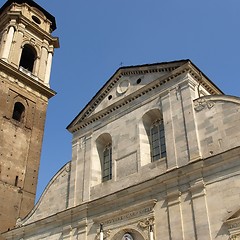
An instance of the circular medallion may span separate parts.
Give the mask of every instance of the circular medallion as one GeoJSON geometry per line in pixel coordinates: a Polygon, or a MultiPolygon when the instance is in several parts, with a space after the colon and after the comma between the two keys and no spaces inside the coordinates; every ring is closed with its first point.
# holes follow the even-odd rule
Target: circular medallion
{"type": "Polygon", "coordinates": [[[125,93],[128,89],[130,85],[130,84],[129,80],[125,79],[123,80],[118,84],[117,91],[120,95],[121,94],[125,93]]]}

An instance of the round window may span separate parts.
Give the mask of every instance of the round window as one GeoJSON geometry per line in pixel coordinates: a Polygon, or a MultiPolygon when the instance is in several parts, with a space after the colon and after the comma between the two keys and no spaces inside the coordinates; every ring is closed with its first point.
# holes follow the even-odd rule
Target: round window
{"type": "Polygon", "coordinates": [[[38,24],[41,24],[41,20],[37,17],[33,15],[32,18],[33,21],[38,24]]]}

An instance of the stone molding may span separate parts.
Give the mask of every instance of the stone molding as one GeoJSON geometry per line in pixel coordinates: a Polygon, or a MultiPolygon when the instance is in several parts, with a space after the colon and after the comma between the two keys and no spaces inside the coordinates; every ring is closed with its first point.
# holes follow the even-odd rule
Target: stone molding
{"type": "Polygon", "coordinates": [[[39,98],[39,97],[46,101],[52,97],[56,94],[56,92],[52,90],[41,82],[36,80],[8,64],[0,59],[0,67],[1,65],[0,77],[9,81],[14,84],[19,86],[19,87],[23,88],[28,92],[30,92],[39,98]],[[8,71],[8,74],[4,73],[8,71]]]}
{"type": "MultiPolygon", "coordinates": [[[[154,217],[153,213],[155,204],[156,204],[157,200],[153,199],[154,200],[147,201],[136,205],[132,207],[128,207],[127,209],[115,211],[114,213],[106,214],[101,217],[93,219],[93,221],[96,225],[103,224],[103,228],[104,240],[114,236],[120,231],[128,231],[125,229],[132,229],[140,233],[141,235],[148,236],[149,226],[154,224],[154,217]]],[[[97,240],[99,240],[99,235],[100,233],[98,229],[98,232],[95,238],[97,240]]]]}
{"type": "Polygon", "coordinates": [[[167,196],[168,206],[175,205],[180,203],[181,192],[179,190],[175,190],[177,191],[167,192],[167,196]]]}
{"type": "Polygon", "coordinates": [[[152,200],[141,203],[128,208],[123,210],[119,210],[109,214],[105,214],[104,216],[97,218],[93,219],[93,220],[95,224],[100,224],[101,222],[104,226],[109,225],[113,225],[117,223],[124,221],[122,220],[127,220],[139,218],[146,216],[150,214],[153,214],[154,209],[154,205],[155,207],[157,201],[156,199],[152,199],[152,200]]]}
{"type": "Polygon", "coordinates": [[[197,198],[205,195],[206,193],[205,188],[205,184],[203,180],[204,179],[200,179],[192,183],[189,189],[191,193],[192,197],[193,198],[197,198]]]}
{"type": "Polygon", "coordinates": [[[198,99],[194,102],[194,107],[195,111],[199,112],[206,108],[206,109],[210,109],[216,104],[212,101],[207,101],[206,99],[202,98],[198,99]]]}
{"type": "Polygon", "coordinates": [[[144,231],[148,231],[150,226],[152,225],[152,227],[155,223],[155,220],[153,216],[152,217],[146,218],[142,220],[139,221],[137,225],[138,225],[138,227],[144,231]]]}
{"type": "Polygon", "coordinates": [[[190,61],[184,62],[180,65],[171,66],[171,63],[167,63],[164,65],[160,64],[154,68],[150,66],[149,69],[145,68],[149,66],[141,66],[137,69],[132,68],[132,70],[121,68],[113,76],[105,85],[102,89],[83,110],[76,118],[67,128],[72,132],[75,132],[87,126],[92,123],[101,119],[107,116],[111,113],[135,100],[149,92],[165,84],[175,78],[184,73],[188,73],[200,84],[204,87],[212,94],[219,94],[219,90],[198,71],[190,61]],[[166,75],[160,77],[151,83],[143,87],[136,92],[130,95],[116,103],[111,105],[107,108],[105,110],[101,111],[93,116],[89,117],[94,110],[108,94],[113,87],[118,83],[122,76],[125,76],[137,74],[148,74],[155,72],[166,72],[166,75]],[[88,116],[90,119],[85,120],[88,116]],[[138,69],[141,67],[143,69],[138,69]]]}
{"type": "MultiPolygon", "coordinates": [[[[44,195],[45,196],[52,185],[58,178],[58,177],[63,176],[70,173],[71,169],[71,162],[67,162],[62,168],[62,169],[57,172],[55,176],[51,179],[46,187],[43,192],[40,198],[37,203],[32,210],[24,219],[18,218],[16,223],[18,227],[20,227],[27,224],[31,223],[31,217],[34,216],[34,215],[38,208],[41,204],[44,199],[44,195]]],[[[36,221],[35,219],[34,221],[36,221]]]]}
{"type": "MultiPolygon", "coordinates": [[[[111,113],[126,105],[144,95],[159,87],[168,82],[172,79],[186,72],[186,71],[182,70],[184,71],[180,72],[173,76],[165,78],[161,80],[159,78],[159,81],[155,81],[151,84],[150,84],[136,92],[123,99],[123,100],[116,103],[112,105],[108,108],[105,110],[101,111],[88,119],[88,121],[84,122],[82,121],[84,120],[90,115],[97,105],[102,101],[99,100],[96,105],[93,102],[93,106],[79,119],[77,123],[76,122],[77,127],[73,129],[73,133],[89,125],[90,124],[107,116],[111,113]]],[[[104,97],[100,96],[99,98],[102,100],[106,95],[107,97],[108,90],[104,95],[104,97]]]]}
{"type": "Polygon", "coordinates": [[[195,111],[199,112],[205,108],[211,109],[216,103],[217,102],[227,102],[240,105],[240,99],[237,97],[225,95],[207,95],[194,100],[194,107],[195,111]]]}

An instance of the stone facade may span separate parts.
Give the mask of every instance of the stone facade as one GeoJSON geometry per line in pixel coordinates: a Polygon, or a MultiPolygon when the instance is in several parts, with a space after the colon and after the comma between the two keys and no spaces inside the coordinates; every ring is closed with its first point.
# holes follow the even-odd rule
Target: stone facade
{"type": "Polygon", "coordinates": [[[37,204],[26,218],[17,220],[16,228],[3,235],[8,240],[66,239],[111,240],[133,239],[138,240],[171,240],[240,239],[239,200],[240,186],[240,98],[225,95],[189,60],[171,62],[119,68],[114,74],[69,125],[68,129],[72,134],[72,160],[63,167],[51,180],[37,204]],[[161,129],[158,140],[160,145],[159,158],[154,160],[154,131],[156,125],[161,129]]]}
{"type": "Polygon", "coordinates": [[[17,219],[25,217],[33,207],[35,198],[42,142],[48,99],[55,95],[55,92],[49,88],[49,81],[52,56],[54,48],[58,46],[58,39],[51,36],[51,31],[56,28],[54,17],[44,10],[33,1],[15,1],[9,0],[4,4],[0,10],[0,100],[0,233],[14,227],[17,219]]]}

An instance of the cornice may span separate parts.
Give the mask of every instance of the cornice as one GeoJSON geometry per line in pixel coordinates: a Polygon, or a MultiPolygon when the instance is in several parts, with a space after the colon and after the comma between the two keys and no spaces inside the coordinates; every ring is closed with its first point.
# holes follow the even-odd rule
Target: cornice
{"type": "MultiPolygon", "coordinates": [[[[152,209],[149,211],[151,214],[157,202],[157,199],[151,199],[149,200],[135,204],[133,205],[135,206],[130,206],[123,209],[115,210],[114,212],[106,213],[102,215],[95,218],[93,218],[93,222],[99,224],[99,223],[103,223],[104,225],[109,224],[109,219],[118,218],[121,216],[129,215],[129,212],[131,216],[131,212],[137,211],[146,207],[152,209]]],[[[99,204],[98,206],[95,206],[95,208],[99,208],[99,204]]],[[[101,207],[102,209],[102,204],[101,207]]],[[[91,209],[92,211],[92,208],[91,209]]]]}
{"type": "Polygon", "coordinates": [[[28,91],[27,87],[28,87],[33,90],[33,94],[35,90],[35,96],[37,92],[41,94],[49,99],[55,95],[57,93],[40,82],[27,75],[20,71],[16,68],[4,61],[0,59],[0,61],[1,71],[5,73],[7,75],[6,79],[10,80],[8,81],[13,81],[18,82],[18,81],[22,82],[28,91]],[[10,79],[13,78],[15,79],[10,79]]]}
{"type": "Polygon", "coordinates": [[[15,27],[17,28],[17,25],[20,23],[24,24],[27,27],[25,28],[31,31],[29,32],[33,32],[35,35],[39,36],[40,39],[45,39],[52,45],[56,48],[59,48],[59,39],[56,37],[54,37],[49,33],[34,23],[30,21],[29,20],[29,19],[22,15],[21,12],[8,12],[7,15],[9,19],[15,18],[18,22],[15,27]]]}
{"type": "Polygon", "coordinates": [[[48,12],[34,1],[30,0],[7,0],[5,4],[0,8],[0,15],[1,15],[5,12],[3,11],[8,11],[14,4],[18,6],[23,5],[24,5],[31,8],[31,7],[35,8],[43,14],[51,23],[51,27],[53,31],[56,29],[56,24],[55,17],[48,12]]]}
{"type": "MultiPolygon", "coordinates": [[[[184,70],[183,72],[179,72],[172,75],[171,77],[172,73],[167,75],[169,75],[168,77],[165,75],[157,80],[143,87],[136,92],[129,95],[125,98],[111,105],[105,109],[99,112],[93,116],[87,119],[87,121],[84,121],[93,111],[98,105],[104,97],[106,97],[110,90],[115,86],[118,81],[124,74],[124,73],[119,74],[116,78],[105,90],[91,106],[83,115],[78,121],[78,123],[74,127],[67,129],[71,132],[75,132],[83,128],[96,121],[101,119],[106,116],[131,102],[135,101],[135,100],[144,95],[165,84],[174,78],[185,72],[184,70]]],[[[154,71],[152,70],[145,70],[144,73],[151,73],[154,71]]],[[[143,71],[135,71],[136,73],[134,74],[142,74],[143,71]]],[[[130,70],[129,72],[125,72],[125,75],[129,75],[132,74],[130,70]]],[[[167,72],[167,69],[165,69],[165,72],[167,72]]]]}
{"type": "MultiPolygon", "coordinates": [[[[169,72],[176,69],[178,67],[164,67],[166,68],[152,69],[141,69],[137,70],[121,69],[111,78],[109,82],[105,87],[104,91],[101,92],[97,99],[92,99],[95,101],[91,101],[88,105],[91,105],[91,107],[87,109],[86,110],[86,111],[82,113],[83,115],[78,121],[78,122],[81,121],[91,114],[96,107],[100,104],[101,100],[105,98],[108,94],[116,85],[123,76],[134,75],[146,74],[156,72],[169,72]]],[[[163,84],[162,82],[161,85],[163,84]]]]}
{"type": "Polygon", "coordinates": [[[74,121],[66,128],[73,133],[103,118],[108,116],[113,112],[134,101],[140,97],[148,93],[157,88],[161,87],[173,79],[184,73],[188,73],[198,82],[203,86],[212,94],[220,94],[221,92],[207,79],[203,75],[199,70],[192,65],[190,61],[180,66],[171,66],[167,67],[162,67],[160,64],[158,68],[150,68],[147,66],[140,69],[120,69],[109,81],[109,82],[102,91],[97,98],[94,98],[80,114],[81,118],[77,119],[74,126],[74,121]],[[106,108],[99,112],[88,118],[88,117],[107,95],[121,78],[122,76],[135,75],[154,73],[156,72],[166,72],[165,75],[150,83],[140,89],[136,92],[131,94],[106,108]]]}
{"type": "MultiPolygon", "coordinates": [[[[132,197],[134,194],[145,194],[153,195],[154,191],[167,193],[165,198],[169,200],[177,200],[181,195],[185,191],[193,193],[198,193],[201,189],[203,190],[210,183],[204,179],[207,179],[206,171],[203,176],[203,170],[207,170],[212,173],[213,169],[217,170],[219,166],[223,166],[227,169],[229,165],[228,163],[230,159],[234,159],[234,156],[239,156],[240,147],[229,150],[217,155],[195,161],[183,166],[139,183],[109,194],[110,195],[105,196],[85,202],[79,205],[62,211],[55,214],[31,223],[25,225],[24,223],[17,228],[13,229],[9,232],[2,233],[6,239],[11,239],[11,237],[24,237],[25,233],[27,235],[36,233],[39,229],[43,230],[47,226],[52,229],[61,223],[65,222],[69,229],[72,227],[77,227],[86,226],[88,221],[88,217],[90,218],[97,209],[104,212],[104,208],[108,207],[108,210],[111,206],[115,206],[121,207],[123,203],[123,198],[126,197],[132,199],[137,199],[132,197]],[[183,191],[179,189],[179,183],[174,192],[169,192],[168,183],[174,181],[182,184],[186,184],[178,179],[184,178],[189,179],[190,174],[192,177],[192,182],[191,187],[183,191]],[[196,172],[202,173],[201,174],[202,179],[199,178],[196,172]],[[221,154],[224,157],[219,158],[221,154]]],[[[115,211],[114,213],[110,213],[101,217],[96,217],[92,219],[95,224],[105,221],[108,221],[109,218],[113,218],[119,214],[125,215],[131,207],[130,207],[124,211],[115,211]]],[[[155,199],[150,199],[143,202],[139,202],[136,206],[131,209],[134,211],[142,207],[147,206],[154,208],[156,201],[155,199]]],[[[234,219],[228,221],[229,217],[225,222],[233,223],[234,219]]],[[[128,206],[132,206],[130,202],[128,206]]]]}

